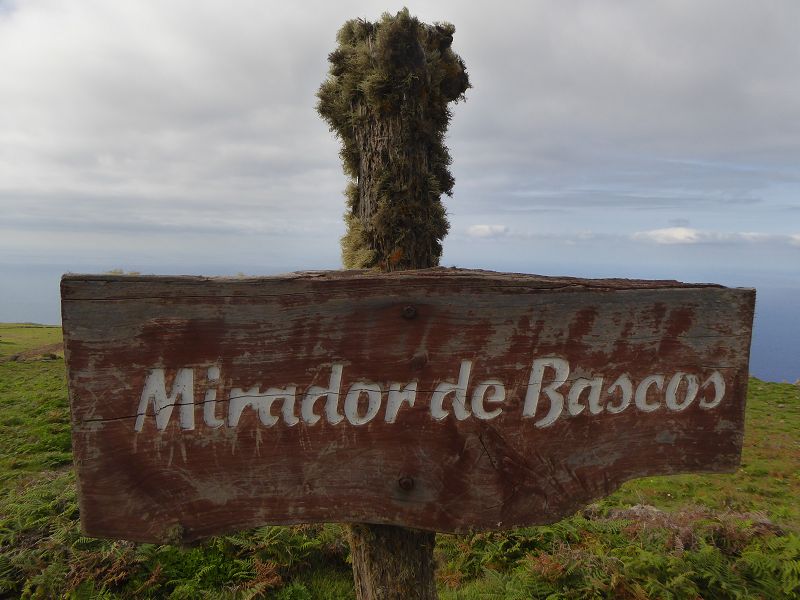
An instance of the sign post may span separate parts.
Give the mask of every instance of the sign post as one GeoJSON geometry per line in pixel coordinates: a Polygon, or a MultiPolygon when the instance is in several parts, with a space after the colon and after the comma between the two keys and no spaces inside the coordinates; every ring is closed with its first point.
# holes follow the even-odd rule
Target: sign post
{"type": "Polygon", "coordinates": [[[443,142],[452,103],[463,99],[470,85],[464,63],[451,49],[455,27],[446,23],[423,24],[404,10],[377,21],[350,20],[339,30],[328,77],[318,90],[318,111],[341,140],[347,186],[347,232],[342,241],[345,267],[372,271],[319,272],[255,279],[66,276],[62,281],[63,316],[82,524],[87,534],[144,541],[193,541],[212,534],[256,525],[330,521],[349,522],[356,593],[359,600],[425,600],[436,597],[433,564],[434,532],[468,532],[551,522],[610,492],[632,477],[667,473],[734,470],[741,452],[754,291],[672,282],[573,279],[436,269],[449,225],[440,197],[453,191],[449,154],[443,142]]]}
{"type": "Polygon", "coordinates": [[[87,534],[145,542],[192,541],[215,534],[258,525],[333,521],[397,525],[438,532],[494,530],[552,522],[609,493],[628,479],[655,474],[734,471],[740,460],[755,291],[664,281],[586,280],[436,268],[387,274],[361,271],[316,272],[252,279],[68,275],[62,279],[62,310],[82,526],[87,534]]]}

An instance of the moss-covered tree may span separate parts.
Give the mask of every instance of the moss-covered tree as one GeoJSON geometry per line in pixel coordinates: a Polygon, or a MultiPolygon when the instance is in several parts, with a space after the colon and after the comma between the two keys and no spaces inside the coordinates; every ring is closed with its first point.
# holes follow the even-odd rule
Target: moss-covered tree
{"type": "Polygon", "coordinates": [[[441,242],[449,227],[441,196],[452,193],[454,180],[449,170],[450,156],[443,140],[451,115],[448,104],[463,98],[469,83],[463,60],[450,49],[455,28],[449,23],[423,24],[405,9],[394,16],[386,14],[376,24],[360,19],[347,21],[337,34],[338,46],[329,56],[330,74],[318,91],[318,110],[342,142],[341,154],[345,172],[352,179],[346,191],[348,208],[346,215],[347,231],[342,240],[343,261],[346,268],[377,268],[392,270],[436,266],[442,253],[441,242]]]}
{"type": "MultiPolygon", "coordinates": [[[[455,28],[449,23],[423,24],[405,9],[395,15],[385,14],[376,24],[360,19],[347,21],[337,34],[338,47],[329,55],[330,74],[318,91],[318,110],[342,142],[341,156],[350,182],[347,189],[346,235],[342,238],[342,255],[345,268],[376,268],[392,270],[433,267],[439,263],[443,239],[449,227],[441,196],[452,192],[454,180],[449,170],[450,157],[443,140],[451,114],[447,104],[463,99],[469,83],[463,60],[450,49],[455,28]]],[[[436,598],[433,552],[435,537],[434,533],[383,525],[355,524],[350,529],[355,584],[358,600],[419,600],[436,598]]]]}

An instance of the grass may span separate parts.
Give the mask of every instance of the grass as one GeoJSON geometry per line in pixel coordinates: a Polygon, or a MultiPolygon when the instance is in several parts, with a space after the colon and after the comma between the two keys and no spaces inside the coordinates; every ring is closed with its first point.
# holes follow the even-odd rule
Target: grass
{"type": "Polygon", "coordinates": [[[12,362],[0,363],[0,485],[18,480],[25,476],[72,464],[69,415],[66,399],[64,364],[62,360],[48,361],[12,362]]]}
{"type": "Polygon", "coordinates": [[[30,350],[56,344],[62,341],[61,327],[24,323],[0,323],[0,360],[30,350]]]}
{"type": "MultiPolygon", "coordinates": [[[[647,478],[627,483],[613,495],[558,524],[499,533],[438,537],[436,552],[440,593],[442,600],[549,598],[800,598],[800,432],[800,387],[751,379],[742,467],[733,475],[691,475],[647,478]]],[[[0,324],[0,351],[6,356],[23,353],[23,360],[0,362],[0,597],[47,598],[264,598],[284,600],[341,599],[354,598],[345,533],[339,525],[268,527],[212,538],[193,548],[91,539],[81,536],[70,450],[67,397],[63,360],[38,356],[35,349],[59,342],[59,328],[0,324]]]]}
{"type": "Polygon", "coordinates": [[[667,510],[674,510],[689,504],[695,504],[719,511],[763,511],[766,516],[795,530],[800,529],[800,505],[794,500],[800,497],[800,386],[783,383],[770,383],[751,378],[749,386],[743,451],[741,468],[735,474],[687,475],[647,478],[629,482],[602,503],[608,506],[619,506],[629,504],[651,504],[667,510]]]}

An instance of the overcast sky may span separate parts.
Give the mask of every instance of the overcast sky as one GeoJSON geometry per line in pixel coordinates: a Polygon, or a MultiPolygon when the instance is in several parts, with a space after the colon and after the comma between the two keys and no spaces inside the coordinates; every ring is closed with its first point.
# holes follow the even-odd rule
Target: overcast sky
{"type": "MultiPolygon", "coordinates": [[[[466,62],[473,87],[454,111],[448,138],[456,184],[453,198],[446,200],[452,228],[445,242],[444,264],[550,274],[652,277],[799,288],[800,270],[800,2],[760,0],[549,1],[523,2],[406,2],[411,12],[426,22],[446,20],[456,24],[454,48],[466,62]]],[[[257,274],[299,269],[338,268],[345,184],[336,141],[314,109],[316,91],[325,74],[338,27],[350,17],[377,19],[384,10],[396,12],[402,5],[344,1],[303,3],[87,0],[0,0],[0,288],[0,320],[52,320],[58,314],[57,272],[98,272],[116,268],[158,273],[257,274]]]]}

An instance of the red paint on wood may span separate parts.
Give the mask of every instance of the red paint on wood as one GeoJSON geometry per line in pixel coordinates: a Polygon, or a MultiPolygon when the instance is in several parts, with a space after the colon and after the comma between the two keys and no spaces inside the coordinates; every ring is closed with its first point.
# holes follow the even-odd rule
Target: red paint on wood
{"type": "MultiPolygon", "coordinates": [[[[62,282],[63,319],[82,525],[88,534],[145,541],[192,540],[230,530],[264,524],[333,521],[385,523],[453,533],[551,522],[610,492],[632,477],[693,471],[731,472],[738,464],[741,448],[754,291],[709,285],[619,280],[587,280],[439,269],[388,274],[346,271],[309,273],[257,279],[218,279],[183,277],[66,276],[62,282]],[[380,386],[380,409],[368,423],[328,422],[321,399],[314,408],[323,415],[314,425],[301,419],[302,399],[311,386],[327,386],[336,364],[342,369],[338,412],[343,414],[348,389],[358,381],[380,386]],[[191,372],[194,429],[180,428],[181,406],[175,406],[164,430],[157,428],[151,402],[139,432],[135,426],[142,393],[156,371],[163,372],[166,393],[191,372]],[[265,427],[254,408],[245,408],[236,427],[229,421],[233,390],[281,388],[296,386],[295,424],[288,424],[278,402],[271,409],[278,423],[265,427]],[[551,425],[539,426],[549,409],[548,388],[557,369],[547,366],[535,416],[523,416],[535,360],[567,361],[570,376],[555,391],[564,395],[564,410],[551,425]],[[436,421],[430,405],[438,385],[459,380],[464,361],[470,361],[466,419],[458,420],[449,396],[444,405],[451,415],[436,421]],[[418,389],[413,407],[403,403],[394,422],[386,422],[390,385],[415,382],[418,389]],[[622,412],[610,411],[621,399],[608,393],[615,380],[650,386],[622,412]],[[505,401],[492,404],[492,387],[486,388],[482,405],[472,399],[479,384],[504,383],[505,401]],[[706,384],[686,408],[668,408],[665,399],[674,378],[674,402],[684,400],[691,387],[706,384]],[[208,391],[216,393],[215,427],[204,422],[204,403],[208,391]],[[713,400],[721,380],[726,392],[717,407],[703,407],[713,400]],[[503,410],[490,420],[476,417],[477,411],[503,410]],[[593,383],[601,376],[600,395],[592,401],[593,383]],[[210,367],[219,369],[219,381],[208,380],[210,367]],[[583,389],[570,406],[569,389],[583,389]]],[[[367,414],[370,396],[363,392],[354,418],[367,414]]]]}

